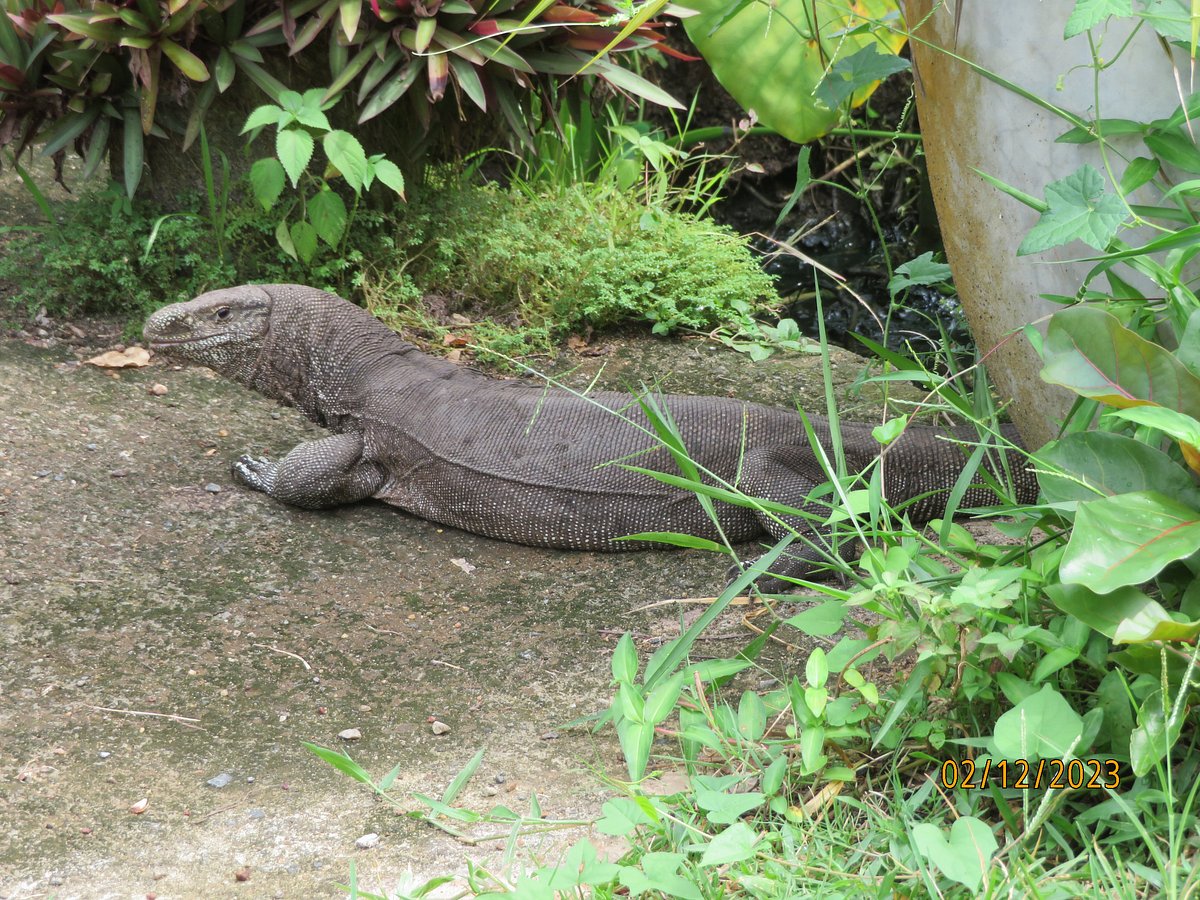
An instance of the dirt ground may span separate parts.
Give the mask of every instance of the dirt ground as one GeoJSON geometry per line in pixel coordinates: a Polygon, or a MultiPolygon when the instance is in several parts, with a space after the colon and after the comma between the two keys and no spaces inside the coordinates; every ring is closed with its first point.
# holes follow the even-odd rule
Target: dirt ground
{"type": "MultiPolygon", "coordinates": [[[[244,451],[278,455],[318,431],[295,414],[202,370],[159,363],[113,374],[79,362],[118,340],[119,326],[85,323],[83,338],[55,325],[47,341],[28,333],[0,344],[0,897],[339,897],[353,859],[363,889],[389,891],[409,869],[423,878],[464,872],[467,859],[497,865],[504,841],[469,846],[396,812],[303,749],[302,741],[345,749],[376,777],[401,764],[394,792],[405,810],[418,808],[411,791],[438,796],[479,747],[487,756],[459,803],[481,812],[499,803],[524,812],[534,791],[546,817],[593,819],[606,794],[593,772],[623,773],[613,733],[558,727],[605,707],[611,648],[621,631],[635,631],[644,652],[679,632],[679,617],[699,614],[699,607],[637,608],[664,598],[707,596],[718,591],[727,560],[694,552],[598,554],[528,549],[442,528],[373,502],[320,513],[291,509],[230,482],[229,461],[244,451]],[[360,850],[356,839],[378,833],[378,846],[360,850]],[[348,728],[362,733],[357,741],[338,738],[348,728]],[[451,730],[434,734],[434,718],[451,730]]],[[[775,393],[811,379],[817,357],[778,362],[768,378],[733,354],[698,344],[677,349],[674,364],[655,356],[603,356],[608,384],[637,383],[650,370],[680,372],[668,389],[699,389],[775,393]]],[[[586,833],[581,827],[522,842],[521,859],[536,860],[586,833]]],[[[731,640],[704,646],[728,654],[751,636],[733,617],[714,629],[731,640]]],[[[602,365],[595,356],[569,377],[585,385],[602,365]]],[[[839,362],[849,381],[856,373],[849,357],[839,362]]]]}

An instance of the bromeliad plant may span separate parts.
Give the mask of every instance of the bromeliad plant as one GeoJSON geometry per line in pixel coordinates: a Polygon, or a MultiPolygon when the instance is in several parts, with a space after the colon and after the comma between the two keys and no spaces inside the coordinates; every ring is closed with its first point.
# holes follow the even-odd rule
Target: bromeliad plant
{"type": "Polygon", "coordinates": [[[501,113],[518,136],[529,135],[517,96],[549,79],[571,77],[583,69],[617,88],[657,103],[679,106],[674,99],[631,69],[592,53],[653,51],[681,55],[663,44],[662,23],[649,19],[664,4],[654,4],[632,17],[592,0],[579,7],[564,2],[448,0],[423,3],[406,0],[300,0],[140,0],[126,5],[90,0],[7,0],[0,18],[0,148],[11,144],[18,155],[28,145],[43,144],[43,154],[58,157],[73,145],[86,159],[89,174],[100,165],[112,140],[122,148],[125,185],[131,197],[141,177],[145,137],[182,129],[184,149],[194,141],[207,108],[241,76],[278,103],[285,86],[272,72],[272,63],[302,54],[326,57],[331,83],[322,98],[327,102],[350,93],[364,123],[407,99],[418,122],[428,127],[431,105],[452,93],[458,102],[501,113]],[[159,116],[160,99],[182,106],[185,115],[178,124],[159,116]]]}

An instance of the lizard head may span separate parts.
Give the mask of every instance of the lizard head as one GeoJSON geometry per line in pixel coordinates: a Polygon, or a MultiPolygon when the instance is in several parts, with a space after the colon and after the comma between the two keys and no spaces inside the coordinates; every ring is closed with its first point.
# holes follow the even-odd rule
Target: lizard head
{"type": "Polygon", "coordinates": [[[149,317],[144,326],[143,337],[153,350],[203,365],[234,378],[251,370],[262,350],[269,329],[272,300],[270,293],[261,286],[244,285],[205,293],[192,300],[166,306],[149,317]]]}

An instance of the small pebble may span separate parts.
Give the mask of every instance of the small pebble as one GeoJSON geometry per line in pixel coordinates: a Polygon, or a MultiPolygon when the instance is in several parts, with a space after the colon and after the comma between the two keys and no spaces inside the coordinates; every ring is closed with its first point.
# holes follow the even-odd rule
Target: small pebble
{"type": "Polygon", "coordinates": [[[48,477],[52,473],[48,470],[40,470],[35,473],[35,477],[39,479],[48,477]]]}
{"type": "Polygon", "coordinates": [[[560,736],[558,732],[554,731],[549,731],[541,735],[541,739],[545,741],[557,740],[560,736]]]}
{"type": "Polygon", "coordinates": [[[221,486],[215,483],[209,483],[205,484],[204,489],[205,491],[212,494],[216,494],[221,492],[221,486]]]}
{"type": "Polygon", "coordinates": [[[148,389],[148,393],[155,396],[162,396],[168,393],[168,388],[164,385],[160,383],[156,383],[148,389]]]}
{"type": "Polygon", "coordinates": [[[89,451],[94,451],[98,449],[98,445],[93,442],[85,445],[85,449],[89,451]]]}
{"type": "Polygon", "coordinates": [[[234,779],[232,775],[228,773],[222,773],[210,779],[206,783],[210,786],[219,789],[223,788],[229,785],[234,779]]]}
{"type": "Polygon", "coordinates": [[[355,741],[360,739],[362,735],[360,730],[356,728],[350,728],[339,732],[338,737],[345,741],[355,741]]]}
{"type": "Polygon", "coordinates": [[[53,886],[61,886],[65,880],[61,876],[55,875],[48,879],[49,884],[53,886]]]}
{"type": "Polygon", "coordinates": [[[248,814],[250,819],[261,819],[265,817],[265,811],[262,809],[251,809],[248,814]]]}
{"type": "Polygon", "coordinates": [[[123,478],[129,476],[129,470],[125,468],[117,468],[109,471],[109,476],[113,478],[123,478]]]}
{"type": "Polygon", "coordinates": [[[98,755],[100,759],[108,759],[112,755],[110,751],[99,751],[98,755]]]}
{"type": "Polygon", "coordinates": [[[244,867],[235,872],[234,877],[237,882],[245,882],[250,880],[251,874],[249,867],[244,867]]]}
{"type": "Polygon", "coordinates": [[[380,836],[376,833],[368,833],[356,839],[355,844],[357,848],[365,850],[374,848],[380,843],[380,836]]]}
{"type": "Polygon", "coordinates": [[[440,721],[435,720],[431,725],[431,730],[434,735],[443,735],[449,733],[451,730],[450,726],[440,721]]]}
{"type": "Polygon", "coordinates": [[[255,776],[247,776],[246,781],[249,784],[254,784],[256,779],[255,780],[255,776]]]}
{"type": "Polygon", "coordinates": [[[486,796],[495,796],[498,794],[498,790],[495,786],[489,785],[483,788],[483,794],[486,796]]]}
{"type": "Polygon", "coordinates": [[[497,784],[501,784],[505,783],[506,779],[506,775],[503,773],[497,773],[494,777],[494,782],[497,784]]]}

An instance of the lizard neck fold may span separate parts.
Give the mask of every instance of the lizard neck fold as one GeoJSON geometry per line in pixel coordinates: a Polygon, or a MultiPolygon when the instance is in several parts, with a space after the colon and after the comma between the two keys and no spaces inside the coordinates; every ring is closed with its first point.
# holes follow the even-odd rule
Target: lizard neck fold
{"type": "Polygon", "coordinates": [[[270,326],[257,361],[247,373],[245,385],[296,409],[318,424],[339,432],[361,412],[369,387],[393,376],[396,368],[406,368],[406,380],[442,377],[458,372],[453,363],[428,358],[364,310],[324,292],[293,285],[266,286],[272,297],[270,326]]]}

